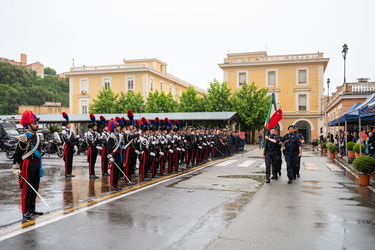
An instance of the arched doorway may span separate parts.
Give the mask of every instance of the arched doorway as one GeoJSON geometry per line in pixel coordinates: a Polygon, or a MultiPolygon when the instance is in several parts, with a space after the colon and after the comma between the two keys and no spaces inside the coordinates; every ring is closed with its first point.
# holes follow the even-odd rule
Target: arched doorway
{"type": "Polygon", "coordinates": [[[311,128],[310,124],[306,121],[298,121],[295,125],[297,126],[298,130],[298,132],[302,134],[304,136],[305,142],[311,142],[311,128]]]}

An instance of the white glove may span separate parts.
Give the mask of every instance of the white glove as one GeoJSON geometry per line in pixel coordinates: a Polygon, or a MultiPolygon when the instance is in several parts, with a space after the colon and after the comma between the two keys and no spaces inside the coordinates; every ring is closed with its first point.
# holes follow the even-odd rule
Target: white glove
{"type": "Polygon", "coordinates": [[[182,151],[185,152],[185,149],[183,148],[182,147],[182,151]]]}
{"type": "Polygon", "coordinates": [[[17,162],[16,164],[13,164],[12,169],[14,174],[16,175],[20,175],[21,173],[20,166],[17,162]]]}
{"type": "Polygon", "coordinates": [[[171,149],[168,151],[171,153],[175,152],[171,149]]]}
{"type": "Polygon", "coordinates": [[[179,151],[181,151],[181,149],[179,148],[175,148],[179,151]]]}
{"type": "Polygon", "coordinates": [[[108,159],[110,162],[115,162],[114,157],[113,159],[112,157],[108,159]]]}
{"type": "Polygon", "coordinates": [[[202,146],[198,146],[199,149],[202,149],[202,146]]]}
{"type": "Polygon", "coordinates": [[[165,154],[163,152],[159,152],[159,154],[163,156],[165,154]]]}
{"type": "Polygon", "coordinates": [[[154,152],[150,152],[150,154],[151,156],[155,156],[156,154],[154,152]]]}
{"type": "Polygon", "coordinates": [[[204,143],[202,144],[205,146],[208,144],[204,143]]]}
{"type": "Polygon", "coordinates": [[[136,150],[135,149],[135,153],[140,154],[140,151],[136,150]]]}
{"type": "Polygon", "coordinates": [[[100,146],[96,146],[96,149],[100,150],[104,149],[100,146]]]}
{"type": "Polygon", "coordinates": [[[188,142],[186,141],[188,140],[184,140],[184,143],[188,142]]]}
{"type": "Polygon", "coordinates": [[[155,145],[157,143],[154,141],[152,141],[152,144],[155,145]]]}
{"type": "Polygon", "coordinates": [[[164,141],[162,141],[161,143],[163,146],[164,142],[164,141]]]}

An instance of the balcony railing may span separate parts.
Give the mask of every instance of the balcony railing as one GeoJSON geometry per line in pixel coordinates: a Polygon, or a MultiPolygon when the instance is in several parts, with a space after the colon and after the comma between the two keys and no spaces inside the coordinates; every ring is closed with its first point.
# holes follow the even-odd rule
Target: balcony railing
{"type": "Polygon", "coordinates": [[[315,53],[313,54],[301,54],[285,55],[265,56],[259,56],[249,55],[248,57],[245,55],[234,57],[225,58],[224,61],[225,64],[238,63],[254,62],[269,61],[282,61],[295,60],[299,60],[314,59],[323,58],[323,53],[315,53]]]}
{"type": "Polygon", "coordinates": [[[130,64],[111,65],[97,66],[88,66],[76,67],[72,67],[71,66],[70,71],[83,71],[102,70],[121,69],[130,68],[148,68],[153,69],[155,68],[151,65],[146,63],[132,63],[130,64]]]}

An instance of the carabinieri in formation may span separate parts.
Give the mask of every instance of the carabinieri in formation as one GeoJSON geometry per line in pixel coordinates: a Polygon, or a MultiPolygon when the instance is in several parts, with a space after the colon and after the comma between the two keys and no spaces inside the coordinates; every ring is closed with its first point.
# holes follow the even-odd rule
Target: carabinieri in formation
{"type": "MultiPolygon", "coordinates": [[[[238,152],[240,138],[234,131],[199,127],[189,127],[181,128],[178,120],[174,120],[173,123],[166,117],[162,123],[157,116],[152,123],[143,117],[139,120],[135,120],[132,111],[128,110],[127,115],[128,119],[118,117],[112,118],[108,121],[101,115],[99,129],[94,114],[90,114],[90,119],[89,130],[86,134],[86,140],[88,144],[88,154],[87,158],[89,165],[89,177],[93,179],[99,178],[95,173],[95,165],[98,151],[101,151],[101,171],[103,176],[110,175],[110,187],[112,191],[119,191],[118,183],[120,179],[125,179],[126,185],[134,185],[131,181],[131,177],[139,177],[143,181],[148,181],[152,178],[156,178],[181,171],[181,167],[188,169],[203,164],[216,158],[223,158],[238,152]],[[139,163],[139,172],[136,174],[137,166],[137,159],[139,163]]],[[[65,177],[75,177],[70,174],[65,177]]]]}

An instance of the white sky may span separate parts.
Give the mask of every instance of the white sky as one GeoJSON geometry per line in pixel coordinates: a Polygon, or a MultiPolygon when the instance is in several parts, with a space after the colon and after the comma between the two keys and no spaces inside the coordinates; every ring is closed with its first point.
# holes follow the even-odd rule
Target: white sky
{"type": "Polygon", "coordinates": [[[18,61],[20,53],[27,53],[29,63],[38,61],[46,66],[56,69],[58,73],[67,72],[72,65],[72,58],[75,58],[75,66],[121,64],[123,59],[157,58],[168,64],[167,71],[184,80],[206,90],[214,79],[223,80],[223,72],[218,66],[229,53],[250,52],[267,50],[269,55],[325,52],[324,56],[330,59],[324,78],[331,78],[330,92],[343,83],[343,58],[341,52],[343,43],[347,43],[349,48],[347,59],[347,82],[355,81],[359,77],[368,77],[375,82],[375,0],[316,0],[312,1],[292,0],[264,0],[260,1],[246,0],[199,0],[180,1],[176,0],[102,0],[60,0],[0,0],[0,56],[18,61]]]}

